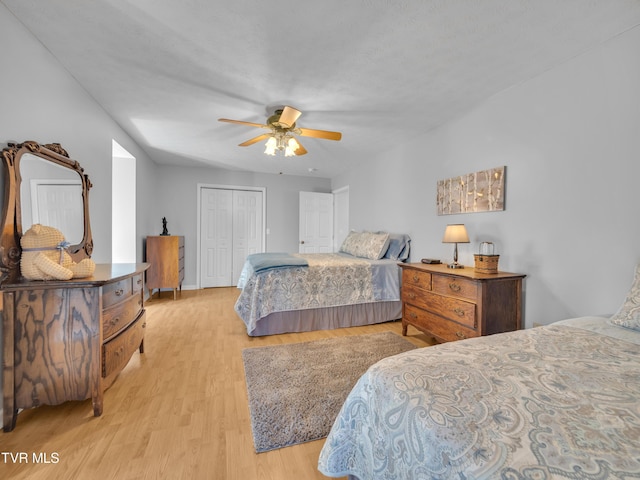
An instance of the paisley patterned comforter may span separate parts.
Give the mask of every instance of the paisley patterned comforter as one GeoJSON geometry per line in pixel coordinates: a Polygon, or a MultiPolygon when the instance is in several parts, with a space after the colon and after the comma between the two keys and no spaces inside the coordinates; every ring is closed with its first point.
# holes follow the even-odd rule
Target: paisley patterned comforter
{"type": "Polygon", "coordinates": [[[560,324],[428,347],[391,357],[375,364],[363,375],[346,400],[320,455],[319,470],[326,475],[336,477],[350,475],[361,480],[380,479],[619,479],[640,478],[640,332],[609,325],[604,318],[589,317],[587,323],[596,327],[576,328],[579,322],[560,324]]]}
{"type": "Polygon", "coordinates": [[[318,254],[295,254],[307,261],[308,267],[298,267],[277,268],[256,272],[252,271],[250,265],[246,263],[240,278],[239,286],[242,291],[235,305],[235,310],[245,323],[249,334],[254,330],[258,321],[269,314],[277,312],[349,305],[374,302],[399,300],[400,280],[399,268],[395,260],[369,260],[345,254],[318,254]]]}

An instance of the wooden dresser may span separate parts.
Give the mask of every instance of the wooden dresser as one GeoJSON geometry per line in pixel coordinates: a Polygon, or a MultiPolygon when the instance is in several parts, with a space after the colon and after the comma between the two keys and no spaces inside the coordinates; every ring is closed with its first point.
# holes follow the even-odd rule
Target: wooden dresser
{"type": "Polygon", "coordinates": [[[401,299],[403,303],[402,329],[405,336],[409,324],[440,341],[451,341],[521,329],[522,280],[526,275],[503,272],[492,274],[477,273],[474,268],[452,269],[445,265],[416,264],[400,264],[402,271],[401,299]]]}
{"type": "Polygon", "coordinates": [[[91,278],[65,281],[22,281],[2,285],[3,305],[3,431],[11,431],[15,426],[19,409],[58,404],[71,400],[83,400],[91,398],[95,417],[101,415],[103,410],[103,393],[114,381],[119,373],[126,365],[137,348],[142,354],[145,327],[144,292],[144,274],[148,264],[98,264],[91,278]]]}
{"type": "Polygon", "coordinates": [[[184,278],[184,236],[148,236],[146,240],[146,260],[150,265],[147,275],[147,287],[152,297],[154,289],[171,288],[174,293],[174,301],[176,298],[177,290],[181,289],[184,278]]]}

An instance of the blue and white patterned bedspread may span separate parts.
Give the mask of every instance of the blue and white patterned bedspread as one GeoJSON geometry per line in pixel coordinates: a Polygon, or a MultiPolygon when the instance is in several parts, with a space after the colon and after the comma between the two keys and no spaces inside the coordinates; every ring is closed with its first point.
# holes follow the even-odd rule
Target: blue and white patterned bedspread
{"type": "Polygon", "coordinates": [[[272,313],[277,312],[349,305],[382,301],[398,301],[400,297],[400,271],[396,260],[369,260],[341,253],[333,254],[295,254],[307,261],[308,267],[293,267],[270,269],[255,273],[247,261],[238,284],[242,291],[235,305],[235,310],[245,323],[249,335],[256,327],[256,323],[262,318],[272,313]]]}
{"type": "Polygon", "coordinates": [[[640,478],[640,341],[632,342],[640,333],[627,330],[617,337],[565,325],[549,326],[428,347],[387,358],[372,366],[361,378],[345,402],[320,455],[319,470],[325,475],[336,477],[351,475],[361,480],[450,479],[617,479],[640,478]]]}

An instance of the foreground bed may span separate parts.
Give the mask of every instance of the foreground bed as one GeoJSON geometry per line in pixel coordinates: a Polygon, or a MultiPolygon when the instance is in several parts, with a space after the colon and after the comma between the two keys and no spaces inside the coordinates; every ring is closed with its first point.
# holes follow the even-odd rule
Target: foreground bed
{"type": "Polygon", "coordinates": [[[640,477],[640,331],[615,325],[601,317],[585,317],[543,327],[438,345],[409,352],[385,359],[371,367],[358,382],[344,404],[320,455],[319,470],[330,477],[352,476],[360,480],[381,479],[539,479],[562,478],[623,479],[640,477]]]}
{"type": "Polygon", "coordinates": [[[400,297],[400,270],[397,264],[408,257],[410,240],[407,235],[369,234],[351,232],[340,252],[335,254],[285,254],[279,253],[250,255],[245,263],[238,286],[242,291],[235,305],[236,311],[245,324],[249,335],[255,336],[338,328],[380,323],[401,318],[402,312],[400,297]]]}

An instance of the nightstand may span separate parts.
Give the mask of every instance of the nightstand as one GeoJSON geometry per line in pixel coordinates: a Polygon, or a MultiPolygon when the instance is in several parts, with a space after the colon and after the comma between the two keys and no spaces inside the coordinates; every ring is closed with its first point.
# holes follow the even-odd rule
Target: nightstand
{"type": "Polygon", "coordinates": [[[521,329],[522,279],[527,275],[504,272],[493,274],[477,273],[473,267],[461,269],[451,269],[444,265],[429,265],[420,263],[400,264],[402,271],[402,282],[401,295],[403,316],[402,321],[402,333],[406,336],[408,327],[412,325],[428,335],[445,342],[521,329]]]}

